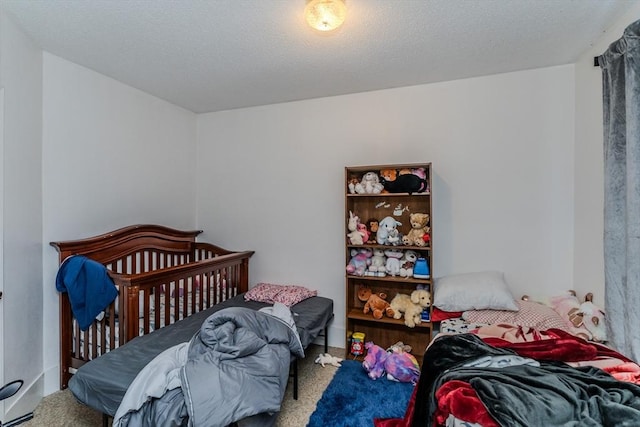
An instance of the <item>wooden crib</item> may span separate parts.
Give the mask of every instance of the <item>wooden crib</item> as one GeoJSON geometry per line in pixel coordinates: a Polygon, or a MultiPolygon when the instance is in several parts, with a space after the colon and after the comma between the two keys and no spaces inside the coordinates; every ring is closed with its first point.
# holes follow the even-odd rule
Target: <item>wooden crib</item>
{"type": "Polygon", "coordinates": [[[119,292],[117,299],[105,309],[105,315],[94,321],[87,331],[82,331],[73,316],[67,293],[60,293],[60,350],[61,388],[66,388],[70,378],[80,366],[136,337],[168,325],[219,303],[248,290],[248,262],[254,251],[233,252],[209,243],[196,242],[196,238],[203,230],[181,231],[158,225],[133,225],[94,237],[78,240],[49,243],[58,250],[60,264],[69,256],[82,255],[105,265],[119,292]]]}

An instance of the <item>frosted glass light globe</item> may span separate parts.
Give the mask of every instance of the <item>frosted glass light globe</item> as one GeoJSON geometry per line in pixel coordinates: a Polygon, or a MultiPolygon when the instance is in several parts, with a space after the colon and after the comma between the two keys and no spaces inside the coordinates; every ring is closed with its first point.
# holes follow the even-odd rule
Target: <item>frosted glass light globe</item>
{"type": "Polygon", "coordinates": [[[346,18],[346,6],[343,0],[312,0],[307,5],[305,9],[305,18],[311,27],[321,31],[331,31],[341,26],[346,18]]]}

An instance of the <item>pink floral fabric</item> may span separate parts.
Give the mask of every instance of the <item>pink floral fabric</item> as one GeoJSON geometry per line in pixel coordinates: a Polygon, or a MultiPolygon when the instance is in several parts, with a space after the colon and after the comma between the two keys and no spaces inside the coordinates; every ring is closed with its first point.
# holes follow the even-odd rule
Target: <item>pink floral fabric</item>
{"type": "Polygon", "coordinates": [[[264,283],[260,283],[246,293],[244,297],[246,301],[252,300],[272,304],[278,302],[290,307],[306,299],[317,295],[317,291],[308,289],[307,287],[292,285],[283,285],[264,283]]]}
{"type": "Polygon", "coordinates": [[[518,312],[499,310],[475,310],[465,311],[462,316],[465,321],[478,323],[493,324],[507,323],[509,324],[530,327],[543,331],[548,329],[555,328],[563,330],[571,333],[572,332],[560,315],[550,307],[534,302],[521,300],[516,302],[520,308],[518,312]]]}

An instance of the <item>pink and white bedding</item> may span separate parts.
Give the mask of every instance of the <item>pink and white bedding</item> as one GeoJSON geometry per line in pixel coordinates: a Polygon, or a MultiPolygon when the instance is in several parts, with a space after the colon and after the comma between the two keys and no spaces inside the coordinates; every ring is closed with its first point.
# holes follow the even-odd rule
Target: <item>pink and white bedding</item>
{"type": "Polygon", "coordinates": [[[449,281],[442,282],[448,289],[438,298],[438,278],[435,285],[434,311],[441,320],[438,332],[424,354],[421,376],[403,419],[375,420],[374,425],[380,427],[436,426],[457,427],[601,425],[640,425],[640,365],[600,342],[590,341],[594,336],[553,307],[531,301],[512,301],[518,309],[504,308],[504,301],[512,297],[502,275],[494,274],[477,276],[472,274],[457,278],[451,288],[449,281]],[[487,286],[487,279],[491,289],[500,294],[500,304],[485,296],[479,301],[474,300],[475,296],[482,295],[481,288],[471,292],[460,291],[466,286],[487,286]],[[447,302],[438,306],[439,301],[447,302]]]}

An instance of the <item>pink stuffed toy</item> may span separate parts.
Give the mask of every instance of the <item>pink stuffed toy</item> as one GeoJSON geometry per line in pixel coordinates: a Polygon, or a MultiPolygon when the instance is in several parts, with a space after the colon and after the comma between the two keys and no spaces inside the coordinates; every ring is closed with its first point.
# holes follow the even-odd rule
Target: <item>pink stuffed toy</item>
{"type": "Polygon", "coordinates": [[[389,355],[384,349],[370,341],[365,343],[365,347],[367,351],[367,354],[362,364],[363,368],[367,371],[370,378],[374,380],[383,376],[385,372],[385,361],[389,355]]]}
{"type": "Polygon", "coordinates": [[[393,348],[392,352],[385,351],[383,348],[370,341],[364,344],[367,350],[367,354],[362,364],[363,368],[367,371],[370,378],[375,380],[381,377],[386,373],[389,380],[403,382],[417,383],[420,373],[419,366],[415,357],[399,348],[393,348]]]}
{"type": "Polygon", "coordinates": [[[389,380],[403,382],[409,382],[413,384],[417,384],[420,373],[419,365],[414,356],[409,353],[402,351],[397,351],[390,354],[386,359],[384,365],[389,380]]]}
{"type": "Polygon", "coordinates": [[[371,258],[373,254],[372,249],[368,248],[364,248],[360,249],[351,249],[351,255],[352,257],[349,262],[346,268],[347,273],[351,275],[362,276],[364,275],[368,267],[371,263],[371,258]]]}

